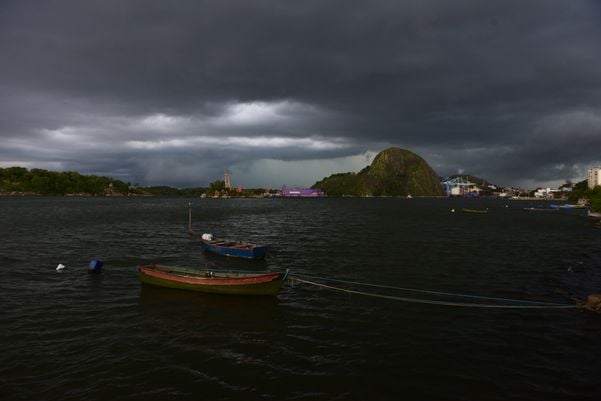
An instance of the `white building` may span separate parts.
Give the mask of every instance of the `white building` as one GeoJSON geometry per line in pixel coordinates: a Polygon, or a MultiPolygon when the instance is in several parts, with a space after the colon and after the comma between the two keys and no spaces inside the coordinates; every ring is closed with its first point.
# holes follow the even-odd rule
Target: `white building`
{"type": "Polygon", "coordinates": [[[596,186],[601,185],[601,167],[595,167],[588,170],[588,188],[591,189],[595,187],[596,186]]]}
{"type": "Polygon", "coordinates": [[[550,188],[539,188],[534,192],[534,196],[537,198],[552,198],[554,190],[553,190],[550,188]]]}

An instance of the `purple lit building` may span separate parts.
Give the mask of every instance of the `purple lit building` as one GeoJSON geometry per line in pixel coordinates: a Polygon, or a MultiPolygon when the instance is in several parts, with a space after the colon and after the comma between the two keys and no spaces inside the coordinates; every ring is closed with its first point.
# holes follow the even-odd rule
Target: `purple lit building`
{"type": "Polygon", "coordinates": [[[281,190],[281,196],[284,197],[325,197],[325,193],[321,189],[303,188],[290,188],[283,186],[281,190]]]}

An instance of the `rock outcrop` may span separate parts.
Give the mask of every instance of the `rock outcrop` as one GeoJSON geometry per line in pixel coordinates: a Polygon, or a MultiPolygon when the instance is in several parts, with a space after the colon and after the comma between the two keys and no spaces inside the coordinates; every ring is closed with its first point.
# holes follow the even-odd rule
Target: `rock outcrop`
{"type": "Polygon", "coordinates": [[[353,173],[334,174],[314,184],[313,188],[320,188],[329,196],[443,196],[442,190],[438,176],[425,160],[413,152],[399,148],[393,147],[382,151],[374,159],[372,163],[357,174],[353,173]]]}

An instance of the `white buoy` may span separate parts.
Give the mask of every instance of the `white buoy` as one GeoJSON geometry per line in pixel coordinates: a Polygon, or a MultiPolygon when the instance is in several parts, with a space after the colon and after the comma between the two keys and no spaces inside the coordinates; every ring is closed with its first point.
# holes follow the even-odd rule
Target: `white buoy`
{"type": "Polygon", "coordinates": [[[66,266],[62,264],[59,263],[57,267],[56,268],[57,271],[59,271],[63,270],[66,266]]]}

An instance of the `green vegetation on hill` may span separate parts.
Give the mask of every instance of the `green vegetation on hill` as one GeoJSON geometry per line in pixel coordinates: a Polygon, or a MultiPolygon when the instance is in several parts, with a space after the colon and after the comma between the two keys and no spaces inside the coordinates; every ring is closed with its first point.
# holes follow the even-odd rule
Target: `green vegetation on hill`
{"type": "Polygon", "coordinates": [[[388,148],[377,155],[364,174],[367,185],[371,190],[374,196],[395,196],[416,195],[421,196],[442,195],[442,190],[438,176],[425,160],[416,154],[407,150],[396,148],[388,148]]]}
{"type": "Polygon", "coordinates": [[[407,150],[393,147],[380,152],[374,159],[373,163],[357,174],[353,173],[334,174],[314,184],[312,188],[319,188],[325,191],[328,196],[405,196],[409,195],[416,196],[442,196],[442,190],[438,176],[425,160],[416,154],[407,150]]]}
{"type": "Polygon", "coordinates": [[[53,172],[41,169],[33,169],[29,170],[21,167],[12,167],[8,168],[0,168],[0,193],[16,193],[40,195],[60,195],[75,194],[104,195],[109,193],[113,195],[124,195],[128,193],[129,189],[129,185],[118,180],[93,175],[87,176],[82,175],[76,172],[53,172]]]}
{"type": "Polygon", "coordinates": [[[363,196],[370,195],[370,191],[369,191],[361,177],[354,173],[351,172],[347,173],[342,173],[334,174],[313,185],[313,188],[321,188],[329,197],[339,197],[348,195],[353,196],[363,196]]]}
{"type": "Polygon", "coordinates": [[[183,196],[196,197],[204,194],[212,197],[216,193],[230,197],[249,197],[261,195],[267,191],[263,188],[226,191],[223,181],[215,181],[207,188],[198,187],[181,189],[165,186],[142,187],[107,177],[91,175],[82,175],[76,172],[53,172],[41,169],[28,169],[20,167],[12,167],[8,168],[0,168],[0,195],[29,195],[62,196],[68,195],[83,196],[183,196]]]}
{"type": "Polygon", "coordinates": [[[578,182],[574,187],[568,198],[571,201],[576,201],[581,198],[588,198],[590,207],[593,212],[601,212],[601,186],[596,186],[595,188],[591,189],[588,188],[588,183],[585,179],[584,181],[578,182]]]}

